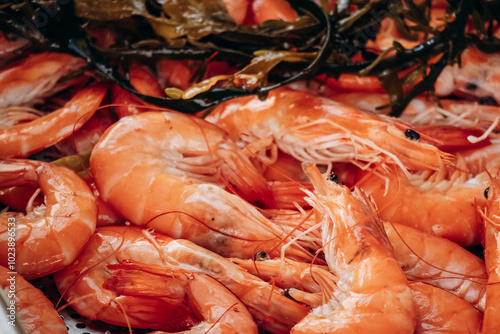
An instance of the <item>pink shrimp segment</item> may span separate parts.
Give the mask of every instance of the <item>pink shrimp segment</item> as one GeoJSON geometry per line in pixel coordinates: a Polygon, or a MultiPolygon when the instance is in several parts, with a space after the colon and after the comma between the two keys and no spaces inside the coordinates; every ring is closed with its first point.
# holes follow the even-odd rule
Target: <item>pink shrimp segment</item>
{"type": "Polygon", "coordinates": [[[97,211],[93,196],[89,188],[79,176],[69,169],[31,160],[5,160],[0,162],[0,186],[29,185],[38,185],[45,197],[45,203],[35,207],[32,211],[26,214],[11,212],[0,213],[0,264],[6,266],[8,261],[9,234],[12,228],[12,221],[16,226],[16,242],[15,246],[16,260],[15,266],[18,273],[29,279],[45,276],[63,268],[72,263],[95,230],[97,211]]]}
{"type": "Polygon", "coordinates": [[[271,91],[266,100],[260,101],[258,97],[245,97],[232,100],[216,107],[206,119],[216,124],[228,132],[233,140],[238,140],[242,134],[251,138],[265,138],[272,135],[279,149],[301,161],[324,164],[339,161],[347,162],[354,161],[373,163],[383,161],[399,165],[401,168],[419,170],[437,169],[450,161],[450,157],[431,145],[406,138],[405,132],[412,127],[397,120],[369,114],[325,98],[318,97],[302,92],[283,88],[271,91]]]}
{"type": "MultiPolygon", "coordinates": [[[[11,285],[15,285],[13,296],[15,301],[16,313],[16,320],[14,323],[18,326],[22,325],[27,334],[44,334],[48,333],[55,334],[61,334],[68,333],[66,326],[52,304],[43,293],[28,282],[20,275],[16,274],[4,267],[0,267],[0,288],[7,291],[11,290],[11,285]]],[[[6,319],[2,319],[3,320],[6,325],[6,319]]]]}
{"type": "Polygon", "coordinates": [[[60,88],[65,86],[56,87],[56,84],[60,78],[84,66],[85,62],[81,59],[66,54],[56,53],[44,53],[32,55],[11,65],[6,69],[0,72],[0,109],[11,106],[26,105],[32,104],[40,99],[51,95],[60,88]]]}
{"type": "MultiPolygon", "coordinates": [[[[104,227],[98,229],[78,258],[71,266],[57,273],[53,278],[62,296],[81,314],[93,320],[100,320],[110,323],[125,326],[128,318],[132,327],[165,329],[171,326],[191,326],[199,320],[187,308],[172,306],[168,299],[155,298],[152,290],[153,298],[147,298],[139,293],[118,293],[121,289],[116,284],[124,281],[117,278],[115,269],[121,269],[120,265],[132,261],[136,263],[160,265],[165,271],[174,266],[178,269],[210,276],[228,289],[245,304],[259,326],[273,333],[287,333],[293,325],[307,314],[307,308],[283,296],[269,284],[260,280],[228,260],[186,240],[176,240],[135,227],[104,227]],[[167,311],[174,312],[170,316],[167,311]]],[[[142,268],[138,274],[142,276],[141,272],[152,270],[138,264],[137,269],[142,268]]],[[[208,298],[219,298],[210,294],[204,294],[208,298]]],[[[163,291],[168,290],[167,286],[157,288],[163,291]]],[[[150,286],[145,286],[146,290],[151,290],[150,286]]]]}
{"type": "Polygon", "coordinates": [[[69,101],[61,108],[45,116],[28,123],[23,123],[5,128],[0,128],[0,142],[4,143],[0,147],[0,157],[4,158],[11,157],[25,157],[57,143],[59,141],[69,137],[72,133],[84,125],[87,120],[91,118],[101,103],[106,91],[106,85],[100,84],[91,86],[80,91],[69,101]]]}
{"type": "Polygon", "coordinates": [[[414,333],[415,317],[412,297],[405,276],[395,258],[391,246],[381,223],[373,210],[359,192],[352,193],[345,187],[325,180],[313,164],[304,164],[304,170],[315,186],[316,192],[307,194],[313,206],[320,216],[323,228],[322,234],[325,256],[330,269],[340,279],[336,283],[338,290],[328,294],[324,305],[315,309],[292,329],[292,333],[414,333]]]}

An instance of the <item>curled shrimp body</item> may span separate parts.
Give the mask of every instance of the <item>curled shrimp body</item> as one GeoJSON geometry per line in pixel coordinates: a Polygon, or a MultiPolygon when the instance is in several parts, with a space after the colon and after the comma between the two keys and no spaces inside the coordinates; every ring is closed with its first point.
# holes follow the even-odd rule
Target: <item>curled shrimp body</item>
{"type": "Polygon", "coordinates": [[[489,180],[487,174],[483,173],[473,176],[463,171],[443,168],[435,172],[427,172],[411,174],[407,176],[402,173],[381,172],[380,174],[374,173],[365,178],[358,185],[371,196],[379,209],[380,219],[412,227],[436,236],[442,237],[464,246],[479,245],[481,233],[481,223],[477,215],[476,206],[484,207],[486,203],[483,194],[488,185],[489,180]],[[421,213],[416,215],[415,211],[421,213]]]}
{"type": "Polygon", "coordinates": [[[466,301],[481,311],[485,311],[485,302],[487,282],[487,275],[484,261],[458,245],[448,240],[425,233],[407,226],[396,224],[384,223],[384,226],[395,253],[396,258],[408,279],[416,281],[421,280],[451,293],[466,301]]]}
{"type": "Polygon", "coordinates": [[[319,172],[313,164],[304,164],[304,169],[317,191],[307,193],[311,204],[317,211],[322,222],[322,235],[325,258],[332,273],[337,276],[336,289],[328,294],[324,304],[316,308],[292,329],[293,333],[413,333],[415,325],[415,317],[412,296],[405,276],[394,256],[391,246],[380,221],[369,204],[359,191],[352,193],[344,186],[326,180],[319,172]]]}
{"type": "Polygon", "coordinates": [[[69,101],[61,108],[45,116],[29,122],[6,127],[0,127],[0,141],[2,144],[0,147],[0,157],[4,158],[11,157],[25,157],[48,147],[68,137],[75,131],[79,129],[96,111],[105,95],[106,89],[106,85],[96,85],[84,89],[80,91],[69,101]]]}
{"type": "Polygon", "coordinates": [[[78,258],[72,265],[56,274],[54,280],[62,296],[81,314],[93,320],[99,320],[124,326],[129,321],[132,327],[151,328],[152,324],[165,328],[172,319],[193,322],[189,311],[174,307],[179,313],[170,315],[162,311],[173,307],[161,299],[147,299],[136,297],[137,292],[119,295],[115,288],[107,289],[103,286],[115,275],[109,269],[109,265],[118,265],[127,261],[131,261],[168,267],[174,266],[180,269],[200,274],[205,274],[216,280],[226,287],[244,303],[259,325],[273,333],[284,333],[289,331],[292,326],[306,315],[308,309],[283,296],[269,284],[248,273],[228,260],[186,240],[175,240],[165,236],[135,227],[104,227],[98,229],[78,258]]]}
{"type": "MultiPolygon", "coordinates": [[[[106,268],[112,272],[112,276],[105,281],[104,287],[114,292],[119,296],[132,296],[136,298],[170,300],[172,304],[171,309],[167,308],[163,311],[170,314],[158,314],[159,318],[180,314],[179,310],[192,311],[188,319],[193,321],[194,325],[184,333],[234,333],[258,333],[257,326],[248,310],[239,299],[221,284],[211,277],[175,267],[129,262],[120,264],[110,265],[106,268]],[[201,318],[201,322],[196,323],[197,317],[201,318]]],[[[173,322],[180,320],[172,318],[173,322]]],[[[172,327],[179,326],[173,323],[172,327]]]]}
{"type": "Polygon", "coordinates": [[[56,85],[60,78],[84,66],[85,62],[81,59],[66,54],[58,53],[44,53],[40,54],[33,54],[22,60],[11,65],[7,68],[0,72],[0,110],[4,109],[10,106],[28,105],[32,105],[40,101],[40,99],[51,95],[66,86],[56,85]]]}
{"type": "Polygon", "coordinates": [[[418,170],[436,169],[449,161],[449,157],[435,147],[416,140],[411,140],[404,135],[411,126],[394,119],[367,113],[340,103],[303,92],[283,88],[271,91],[266,100],[262,101],[257,97],[245,97],[232,100],[216,107],[206,119],[218,125],[229,133],[233,140],[238,140],[243,133],[246,138],[264,138],[272,136],[280,149],[301,161],[322,164],[338,161],[349,162],[359,161],[373,163],[384,160],[398,165],[402,168],[418,170]]]}
{"type": "MultiPolygon", "coordinates": [[[[171,112],[167,113],[145,113],[124,118],[110,127],[93,150],[90,161],[92,172],[102,198],[133,224],[150,228],[175,238],[188,239],[206,248],[225,256],[252,258],[257,251],[264,251],[273,256],[279,256],[279,249],[272,250],[284,233],[281,229],[270,224],[268,220],[247,202],[220,187],[225,186],[235,191],[242,197],[257,204],[272,203],[272,194],[266,181],[234,143],[228,138],[226,133],[214,125],[194,117],[171,112]]],[[[294,252],[291,246],[290,254],[302,257],[310,257],[309,253],[298,248],[294,252]]]]}
{"type": "Polygon", "coordinates": [[[13,222],[15,226],[15,235],[16,271],[27,279],[31,279],[48,275],[67,266],[72,263],[95,230],[97,213],[94,197],[88,186],[79,176],[69,169],[37,161],[27,160],[2,160],[0,164],[0,186],[29,185],[39,186],[44,196],[44,204],[36,206],[27,214],[12,212],[4,212],[0,214],[0,265],[6,266],[8,262],[7,256],[10,245],[9,237],[12,236],[13,222]]]}
{"type": "Polygon", "coordinates": [[[414,301],[417,319],[417,323],[415,329],[415,334],[445,333],[466,334],[473,334],[477,333],[481,323],[482,317],[481,313],[468,303],[453,295],[443,290],[424,283],[412,282],[410,285],[414,301]]]}
{"type": "Polygon", "coordinates": [[[493,183],[486,194],[488,198],[488,204],[486,214],[484,217],[485,228],[484,245],[484,251],[486,268],[488,275],[488,283],[486,291],[486,304],[482,329],[482,333],[489,334],[498,333],[500,330],[500,299],[500,258],[499,256],[500,250],[500,184],[498,176],[492,179],[493,183]]]}
{"type": "Polygon", "coordinates": [[[28,282],[20,275],[16,274],[4,267],[0,267],[0,288],[6,292],[6,295],[12,294],[15,299],[16,315],[16,322],[18,319],[27,334],[44,334],[48,333],[59,334],[68,333],[65,324],[51,302],[43,293],[28,282]],[[9,292],[11,285],[15,285],[14,293],[9,292]]]}

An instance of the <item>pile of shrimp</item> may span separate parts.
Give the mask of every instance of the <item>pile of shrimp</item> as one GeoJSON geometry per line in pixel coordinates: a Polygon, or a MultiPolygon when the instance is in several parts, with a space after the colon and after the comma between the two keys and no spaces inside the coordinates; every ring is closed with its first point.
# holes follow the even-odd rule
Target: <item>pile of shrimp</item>
{"type": "MultiPolygon", "coordinates": [[[[87,65],[83,60],[63,53],[15,53],[29,42],[21,39],[12,42],[3,35],[0,41],[0,196],[0,284],[8,297],[11,280],[16,281],[17,293],[10,296],[17,307],[17,321],[29,333],[67,333],[57,311],[69,307],[90,319],[133,330],[145,329],[160,333],[500,333],[500,147],[500,54],[484,54],[472,48],[463,51],[461,65],[448,66],[437,80],[435,94],[439,102],[422,96],[414,99],[398,119],[387,116],[377,107],[388,104],[389,98],[375,79],[348,75],[296,84],[271,91],[264,100],[254,95],[231,100],[194,116],[154,106],[82,69],[87,65]],[[50,275],[62,298],[54,306],[28,280],[50,275]]],[[[194,61],[163,60],[150,63],[136,62],[130,65],[130,82],[141,94],[162,97],[166,87],[188,88],[195,66],[194,61]]],[[[257,24],[273,18],[293,22],[298,15],[285,0],[225,0],[228,11],[238,24],[257,24]]],[[[387,17],[369,47],[383,53],[396,40],[407,48],[413,45],[398,34],[394,21],[387,17]]],[[[431,23],[437,26],[446,11],[437,2],[431,23]]],[[[229,69],[229,65],[208,64],[210,75],[229,69]]],[[[102,31],[97,43],[105,43],[109,35],[102,31]]]]}

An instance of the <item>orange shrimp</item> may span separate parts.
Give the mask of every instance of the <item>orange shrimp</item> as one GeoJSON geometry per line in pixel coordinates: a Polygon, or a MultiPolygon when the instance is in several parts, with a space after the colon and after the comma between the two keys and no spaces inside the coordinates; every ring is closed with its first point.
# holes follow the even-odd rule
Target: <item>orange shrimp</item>
{"type": "Polygon", "coordinates": [[[15,321],[8,316],[8,320],[13,322],[15,325],[23,327],[27,334],[47,334],[45,333],[59,334],[68,333],[66,326],[59,314],[55,310],[53,305],[42,292],[25,280],[22,276],[12,272],[5,268],[0,266],[0,287],[5,293],[9,300],[15,302],[15,321]]]}
{"type": "Polygon", "coordinates": [[[485,227],[484,242],[484,251],[486,268],[488,275],[488,283],[486,291],[486,302],[482,329],[482,333],[489,334],[498,333],[500,330],[500,305],[498,301],[500,300],[500,258],[498,255],[500,251],[500,230],[499,226],[500,220],[500,184],[497,173],[496,177],[492,178],[492,184],[484,195],[488,197],[487,213],[483,215],[485,227]]]}
{"type": "Polygon", "coordinates": [[[500,164],[500,140],[496,139],[492,139],[490,144],[480,148],[475,148],[460,150],[454,153],[462,159],[463,159],[467,169],[470,173],[474,174],[478,174],[485,171],[494,168],[500,164]]]}
{"type": "Polygon", "coordinates": [[[38,185],[44,195],[45,204],[34,207],[32,211],[26,214],[11,212],[4,212],[0,214],[0,265],[8,265],[7,249],[12,247],[10,238],[15,234],[16,271],[27,279],[31,279],[48,275],[69,265],[76,257],[95,230],[97,212],[93,195],[85,182],[69,169],[33,160],[2,160],[0,164],[0,186],[31,185],[38,185]]]}
{"type": "Polygon", "coordinates": [[[113,103],[113,108],[118,118],[122,118],[126,116],[136,115],[143,112],[150,111],[158,110],[158,107],[152,105],[145,102],[136,96],[129,92],[117,86],[112,86],[110,90],[111,99],[113,103]]]}
{"type": "MultiPolygon", "coordinates": [[[[476,101],[468,101],[440,99],[441,107],[438,106],[436,102],[428,100],[424,98],[419,97],[412,100],[406,108],[400,118],[401,120],[414,126],[433,125],[443,125],[461,127],[475,127],[487,129],[495,122],[500,113],[500,107],[493,105],[483,105],[476,101]]],[[[328,94],[327,96],[335,100],[362,110],[378,113],[390,111],[389,109],[377,110],[378,107],[389,105],[389,98],[387,94],[373,93],[351,92],[352,93],[334,94],[328,94]]]]}
{"type": "Polygon", "coordinates": [[[44,53],[40,54],[34,54],[9,66],[0,72],[0,110],[11,106],[28,105],[32,105],[40,102],[40,99],[52,95],[63,88],[68,87],[65,85],[58,85],[58,80],[64,76],[83,67],[86,63],[81,59],[66,54],[56,53],[44,53]]]}
{"type": "Polygon", "coordinates": [[[461,67],[457,63],[452,67],[450,66],[446,67],[438,78],[436,85],[436,93],[441,96],[445,96],[455,92],[470,96],[493,99],[498,104],[500,104],[500,55],[497,53],[486,54],[474,48],[468,48],[462,53],[461,60],[461,67]]]}
{"type": "Polygon", "coordinates": [[[95,112],[91,118],[77,131],[73,133],[67,138],[56,144],[56,149],[64,156],[69,156],[82,153],[90,152],[106,129],[112,124],[117,121],[116,115],[108,108],[101,108],[95,112]]]}
{"type": "Polygon", "coordinates": [[[304,170],[315,187],[316,193],[308,192],[308,197],[319,216],[323,226],[322,235],[325,257],[330,269],[339,279],[336,283],[337,290],[325,292],[325,304],[315,309],[292,329],[291,333],[389,333],[413,333],[415,325],[415,316],[412,295],[404,274],[396,260],[382,224],[373,209],[360,192],[356,190],[352,193],[344,186],[339,185],[332,181],[328,182],[312,164],[304,164],[304,170]]]}
{"type": "MultiPolygon", "coordinates": [[[[463,246],[470,246],[480,244],[481,224],[477,216],[476,206],[484,207],[486,203],[483,194],[488,185],[489,179],[487,174],[483,173],[473,176],[459,169],[452,170],[442,167],[439,171],[417,173],[407,176],[399,172],[384,171],[373,173],[362,179],[359,186],[371,196],[379,209],[380,219],[408,226],[445,238],[463,246]],[[416,215],[415,211],[421,213],[416,215]]],[[[464,165],[460,161],[459,166],[464,165]]]]}
{"type": "MultiPolygon", "coordinates": [[[[406,38],[401,34],[395,21],[389,17],[385,17],[380,23],[380,28],[374,40],[368,40],[365,47],[380,52],[381,52],[394,46],[394,42],[401,44],[404,48],[409,49],[413,48],[425,41],[424,37],[430,38],[433,34],[426,34],[423,32],[413,33],[414,37],[410,40],[406,38]]],[[[442,30],[445,26],[445,22],[450,20],[446,16],[446,7],[435,7],[433,6],[430,12],[429,26],[438,30],[442,30]]],[[[407,20],[406,24],[410,26],[415,24],[407,20]]]]}
{"type": "Polygon", "coordinates": [[[101,103],[106,91],[106,86],[101,84],[91,86],[80,91],[69,101],[61,108],[45,116],[27,123],[23,123],[8,127],[0,128],[0,140],[3,144],[0,148],[0,157],[4,158],[11,157],[25,157],[57,143],[61,140],[67,138],[84,124],[94,113],[101,103]]]}
{"type": "Polygon", "coordinates": [[[412,282],[410,285],[416,310],[417,322],[414,334],[435,333],[476,334],[481,325],[482,314],[468,303],[443,290],[424,283],[412,282]]]}
{"type": "MultiPolygon", "coordinates": [[[[166,268],[172,266],[195,273],[207,275],[216,280],[226,287],[244,303],[256,321],[261,327],[274,333],[287,333],[293,325],[307,314],[307,308],[285,297],[269,284],[248,273],[243,269],[228,260],[186,240],[175,240],[165,236],[135,227],[104,227],[98,229],[78,258],[72,265],[54,275],[54,280],[62,296],[81,314],[93,320],[99,320],[124,326],[129,320],[131,327],[150,328],[154,324],[162,327],[171,319],[187,322],[192,320],[191,311],[177,307],[171,308],[168,300],[136,296],[139,291],[130,291],[130,294],[120,294],[104,287],[106,281],[108,286],[114,274],[109,265],[121,264],[128,261],[160,265],[166,268]],[[170,309],[171,313],[163,312],[170,309]]],[[[210,294],[204,293],[205,297],[218,298],[210,294]]],[[[157,287],[163,291],[165,288],[157,287]]]]}
{"type": "Polygon", "coordinates": [[[110,265],[106,268],[113,274],[104,282],[103,287],[114,292],[118,295],[116,302],[123,296],[129,296],[134,298],[138,301],[143,297],[148,304],[150,300],[171,300],[172,307],[166,307],[163,314],[157,314],[157,316],[167,318],[171,317],[172,325],[163,320],[163,324],[170,331],[179,325],[180,319],[176,317],[180,310],[193,311],[192,317],[194,321],[198,316],[202,321],[190,328],[186,333],[204,333],[208,332],[217,333],[258,333],[258,329],[249,312],[242,302],[223,285],[209,276],[171,266],[127,262],[120,264],[110,265]]]}
{"type": "Polygon", "coordinates": [[[282,20],[286,22],[293,22],[298,16],[296,12],[286,0],[253,0],[251,6],[251,10],[253,21],[258,24],[262,23],[269,20],[282,20]]]}
{"type": "Polygon", "coordinates": [[[408,125],[394,119],[378,117],[330,100],[305,93],[283,88],[271,91],[266,100],[262,101],[257,97],[245,97],[232,100],[216,107],[206,119],[218,125],[228,132],[233,140],[238,140],[243,133],[248,138],[265,138],[272,135],[279,149],[301,161],[327,164],[335,161],[376,163],[383,160],[397,165],[404,169],[424,170],[437,168],[450,161],[450,157],[433,146],[409,138],[418,139],[418,134],[412,136],[415,131],[408,125]]]}
{"type": "Polygon", "coordinates": [[[130,64],[129,72],[130,82],[133,87],[139,92],[143,94],[157,97],[161,97],[165,96],[165,95],[159,84],[157,80],[147,67],[147,66],[142,65],[134,62],[130,64]]]}
{"type": "Polygon", "coordinates": [[[246,18],[247,18],[250,2],[250,0],[223,0],[224,3],[226,7],[228,14],[234,19],[237,24],[243,24],[246,18]]]}
{"type": "MultiPolygon", "coordinates": [[[[92,173],[102,198],[116,209],[120,215],[137,225],[151,228],[175,238],[185,238],[225,256],[250,258],[258,251],[265,251],[274,256],[279,256],[279,249],[273,250],[274,245],[280,242],[284,233],[281,229],[269,223],[267,219],[245,201],[220,187],[226,186],[250,202],[270,207],[274,205],[271,192],[265,180],[225,132],[214,125],[198,118],[173,112],[167,113],[142,113],[124,118],[110,127],[93,150],[90,161],[92,173]]],[[[312,258],[308,251],[292,246],[288,254],[304,258],[312,258]]]]}
{"type": "Polygon", "coordinates": [[[384,223],[385,230],[394,250],[396,258],[409,280],[422,280],[426,283],[436,286],[453,294],[468,302],[481,311],[485,311],[485,304],[487,276],[484,261],[458,245],[448,240],[430,235],[407,226],[396,224],[384,223]]]}

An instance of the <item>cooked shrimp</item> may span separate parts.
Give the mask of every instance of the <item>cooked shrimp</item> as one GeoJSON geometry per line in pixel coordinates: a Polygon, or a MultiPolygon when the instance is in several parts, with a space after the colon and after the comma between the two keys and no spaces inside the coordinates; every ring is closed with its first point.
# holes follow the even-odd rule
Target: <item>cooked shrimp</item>
{"type": "Polygon", "coordinates": [[[489,189],[485,194],[488,198],[488,204],[486,213],[484,216],[485,231],[484,240],[484,251],[486,268],[488,275],[488,283],[486,291],[486,302],[482,329],[482,333],[489,334],[498,333],[500,329],[500,258],[498,255],[500,251],[500,230],[499,226],[500,220],[500,184],[498,174],[492,178],[492,184],[489,189]]]}
{"type": "Polygon", "coordinates": [[[9,235],[12,223],[16,224],[16,243],[15,247],[16,259],[16,271],[28,279],[40,277],[53,273],[71,264],[95,230],[97,213],[93,195],[85,182],[69,169],[33,160],[2,160],[0,164],[0,186],[31,185],[37,185],[44,195],[45,203],[35,207],[25,214],[13,212],[4,212],[0,214],[0,265],[7,265],[7,251],[9,247],[9,235]]]}
{"type": "MultiPolygon", "coordinates": [[[[86,121],[84,125],[74,132],[67,138],[57,143],[55,148],[64,156],[69,156],[81,153],[90,152],[106,129],[112,124],[117,121],[116,115],[108,108],[103,108],[96,111],[91,118],[86,121]]],[[[77,121],[80,123],[83,121],[77,121]]]]}
{"type": "MultiPolygon", "coordinates": [[[[459,127],[480,127],[486,129],[492,125],[496,120],[500,113],[500,107],[493,105],[487,105],[481,104],[481,101],[467,101],[444,99],[440,99],[441,108],[436,102],[419,97],[412,100],[406,108],[400,118],[401,120],[414,126],[433,125],[447,125],[459,127]]],[[[377,113],[386,112],[391,110],[387,108],[380,110],[378,107],[389,105],[389,95],[380,93],[350,92],[351,93],[333,94],[326,95],[335,100],[359,109],[377,113]]]]}
{"type": "MultiPolygon", "coordinates": [[[[430,234],[442,237],[464,246],[479,245],[481,232],[481,223],[477,215],[476,206],[484,207],[486,203],[483,194],[488,185],[489,179],[487,174],[483,173],[473,176],[459,169],[452,169],[442,168],[438,171],[417,173],[407,176],[400,172],[382,171],[378,173],[373,173],[363,179],[358,185],[371,196],[378,207],[380,217],[384,220],[416,228],[430,234]],[[418,216],[415,212],[419,212],[418,216]]],[[[459,168],[464,164],[460,161],[459,168]]]]}
{"type": "Polygon", "coordinates": [[[468,171],[473,174],[478,174],[496,167],[496,166],[500,165],[500,140],[496,139],[490,140],[490,144],[480,148],[475,148],[460,150],[456,152],[459,157],[464,160],[468,171]]]}
{"type": "Polygon", "coordinates": [[[482,314],[468,303],[443,290],[424,283],[412,282],[410,285],[414,301],[417,320],[417,324],[415,330],[415,334],[445,333],[466,334],[473,334],[478,333],[482,318],[482,314]]]}
{"type": "Polygon", "coordinates": [[[404,274],[396,260],[382,224],[369,204],[359,190],[352,193],[345,187],[326,180],[312,164],[304,164],[304,169],[316,189],[315,193],[308,192],[308,197],[318,214],[323,226],[322,234],[325,257],[330,269],[338,278],[335,291],[325,292],[325,301],[323,305],[315,309],[292,329],[292,333],[413,333],[415,325],[415,316],[412,295],[404,274]]]}
{"type": "Polygon", "coordinates": [[[252,0],[223,0],[224,3],[226,7],[228,14],[234,19],[237,24],[243,24],[246,18],[247,18],[250,2],[252,0]]]}
{"type": "Polygon", "coordinates": [[[75,131],[79,129],[94,113],[101,103],[106,91],[106,85],[99,84],[91,86],[80,91],[69,101],[61,108],[45,116],[27,123],[23,123],[13,126],[0,128],[0,141],[4,144],[0,146],[0,157],[4,158],[11,157],[24,157],[48,147],[68,137],[75,131]]]}
{"type": "Polygon", "coordinates": [[[253,0],[251,6],[251,12],[253,20],[255,23],[259,24],[269,20],[281,20],[287,22],[293,22],[298,16],[297,14],[290,4],[285,0],[253,0]]]}
{"type": "Polygon", "coordinates": [[[43,334],[50,333],[57,334],[68,333],[66,326],[59,314],[55,310],[53,305],[42,292],[33,286],[21,276],[8,270],[8,269],[0,266],[0,286],[9,300],[15,301],[16,315],[16,320],[15,324],[23,327],[27,334],[43,334]],[[20,324],[16,322],[19,320],[20,324]]]}
{"type": "MultiPolygon", "coordinates": [[[[241,198],[220,187],[225,186],[250,202],[264,206],[274,206],[272,194],[265,180],[236,145],[228,138],[226,133],[214,125],[195,117],[172,112],[168,113],[156,112],[127,117],[110,127],[93,150],[90,162],[93,175],[102,198],[116,209],[120,215],[137,225],[155,229],[172,237],[188,239],[224,256],[251,258],[258,251],[268,252],[272,256],[279,256],[280,250],[274,246],[280,243],[283,231],[269,222],[263,215],[241,198]]],[[[292,245],[289,250],[289,255],[304,258],[311,258],[310,253],[292,245]]]]}
{"type": "Polygon", "coordinates": [[[41,99],[51,95],[63,88],[68,87],[64,85],[57,85],[59,79],[64,76],[83,67],[86,63],[81,59],[66,54],[56,53],[44,53],[40,54],[33,54],[22,60],[11,65],[0,72],[0,110],[10,106],[29,105],[39,103],[41,99]]]}
{"type": "Polygon", "coordinates": [[[165,95],[159,84],[157,80],[151,72],[147,67],[147,66],[136,63],[130,64],[129,72],[130,82],[133,87],[139,92],[143,94],[157,97],[161,97],[165,96],[165,95]]]}
{"type": "Polygon", "coordinates": [[[394,119],[380,118],[325,98],[317,97],[306,93],[283,88],[272,91],[264,102],[257,97],[245,97],[232,100],[216,107],[206,119],[218,125],[228,132],[233,140],[238,140],[242,134],[251,138],[264,138],[272,135],[276,143],[281,150],[301,161],[322,164],[338,161],[347,162],[356,161],[372,163],[379,162],[383,160],[397,165],[404,169],[426,170],[439,168],[442,164],[450,162],[449,156],[432,146],[410,138],[418,139],[411,135],[415,131],[409,126],[394,119]]]}
{"type": "MultiPolygon", "coordinates": [[[[174,266],[188,271],[207,275],[221,283],[239,298],[246,306],[258,324],[263,328],[275,333],[286,333],[297,322],[307,314],[307,308],[283,296],[269,284],[248,273],[228,260],[186,240],[174,240],[165,236],[135,227],[104,227],[98,229],[78,258],[71,266],[57,273],[54,278],[61,295],[81,314],[91,319],[122,325],[126,325],[127,319],[132,327],[151,328],[152,324],[162,326],[174,319],[182,323],[191,321],[191,313],[183,308],[174,308],[175,313],[163,312],[171,307],[163,299],[139,298],[133,294],[125,295],[103,288],[104,283],[113,277],[113,272],[108,269],[110,265],[131,261],[166,266],[174,266]]],[[[208,293],[211,298],[219,298],[208,293]]]]}
{"type": "Polygon", "coordinates": [[[446,67],[438,78],[436,85],[436,93],[441,96],[449,95],[454,92],[477,97],[493,99],[498,104],[500,104],[500,55],[497,53],[486,54],[474,48],[468,48],[462,53],[461,60],[461,64],[456,64],[452,67],[450,66],[446,67]]]}
{"type": "MultiPolygon", "coordinates": [[[[193,313],[189,315],[195,320],[198,316],[202,320],[184,333],[187,333],[234,333],[258,333],[257,326],[248,310],[240,300],[219,282],[209,276],[185,270],[172,266],[125,262],[121,264],[111,265],[106,268],[113,274],[104,283],[104,288],[115,292],[118,296],[116,302],[123,296],[130,296],[139,299],[165,300],[167,305],[169,300],[172,305],[164,310],[164,314],[157,314],[158,317],[166,317],[178,314],[181,310],[193,313]]],[[[179,325],[179,318],[171,317],[172,325],[163,322],[169,330],[179,325]]]]}
{"type": "Polygon", "coordinates": [[[468,302],[481,311],[485,311],[485,304],[487,276],[484,261],[458,245],[448,240],[430,235],[407,226],[385,223],[385,230],[394,250],[396,258],[409,280],[420,280],[445,290],[468,302]]]}
{"type": "Polygon", "coordinates": [[[118,118],[122,118],[126,116],[136,115],[143,112],[149,111],[153,111],[158,110],[158,107],[148,104],[136,96],[129,92],[117,86],[112,86],[110,90],[110,94],[113,104],[113,108],[118,118]]]}

